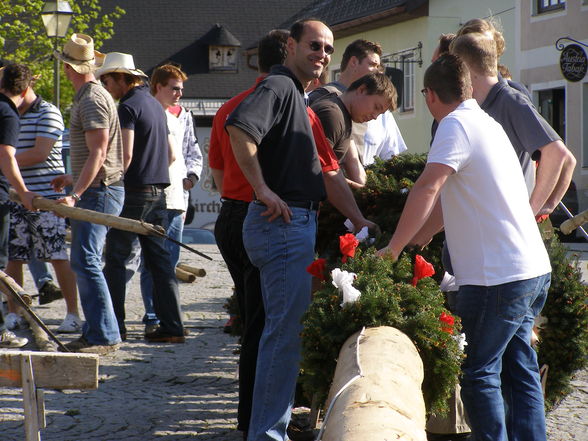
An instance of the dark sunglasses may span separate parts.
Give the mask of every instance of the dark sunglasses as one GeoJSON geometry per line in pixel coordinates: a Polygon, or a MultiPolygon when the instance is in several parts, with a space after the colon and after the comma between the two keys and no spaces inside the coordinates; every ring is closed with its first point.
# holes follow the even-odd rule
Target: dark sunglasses
{"type": "Polygon", "coordinates": [[[330,45],[327,44],[323,45],[320,43],[316,41],[311,41],[309,44],[311,50],[314,51],[318,51],[324,48],[324,52],[328,55],[332,55],[334,52],[334,47],[330,45]]]}

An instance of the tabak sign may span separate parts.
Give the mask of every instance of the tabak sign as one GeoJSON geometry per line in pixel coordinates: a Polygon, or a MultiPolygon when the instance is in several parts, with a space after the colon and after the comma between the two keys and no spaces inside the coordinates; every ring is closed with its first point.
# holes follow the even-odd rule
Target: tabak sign
{"type": "Polygon", "coordinates": [[[564,77],[571,82],[581,81],[587,73],[588,63],[586,54],[582,47],[576,44],[570,44],[563,49],[560,58],[560,68],[564,77]]]}

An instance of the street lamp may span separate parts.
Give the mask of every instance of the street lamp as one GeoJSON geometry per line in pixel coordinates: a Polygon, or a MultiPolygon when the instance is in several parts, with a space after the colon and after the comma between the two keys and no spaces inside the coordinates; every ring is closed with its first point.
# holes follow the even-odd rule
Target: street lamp
{"type": "MultiPolygon", "coordinates": [[[[54,49],[58,50],[58,39],[65,37],[72,18],[73,12],[67,0],[48,0],[45,3],[41,16],[46,30],[47,36],[54,39],[54,49]]],[[[59,109],[59,95],[60,91],[59,82],[60,84],[59,60],[55,57],[54,64],[54,103],[59,109]]]]}

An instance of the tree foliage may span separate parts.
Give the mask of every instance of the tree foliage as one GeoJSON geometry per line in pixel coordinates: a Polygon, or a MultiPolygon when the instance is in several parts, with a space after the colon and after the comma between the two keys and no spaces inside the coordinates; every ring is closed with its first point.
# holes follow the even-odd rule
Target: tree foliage
{"type": "MultiPolygon", "coordinates": [[[[35,90],[47,100],[53,100],[53,79],[54,59],[52,55],[56,45],[60,51],[63,46],[65,39],[47,37],[41,14],[44,4],[44,0],[0,0],[0,56],[4,61],[22,63],[28,65],[35,75],[41,75],[40,79],[36,82],[35,90]]],[[[99,0],[69,0],[73,13],[72,19],[66,38],[70,37],[72,33],[85,33],[91,35],[94,40],[95,49],[99,49],[104,41],[110,39],[114,34],[114,23],[126,12],[119,7],[104,14],[99,0]]],[[[60,94],[61,110],[67,109],[71,104],[73,97],[73,89],[60,68],[60,80],[61,90],[60,94]]]]}

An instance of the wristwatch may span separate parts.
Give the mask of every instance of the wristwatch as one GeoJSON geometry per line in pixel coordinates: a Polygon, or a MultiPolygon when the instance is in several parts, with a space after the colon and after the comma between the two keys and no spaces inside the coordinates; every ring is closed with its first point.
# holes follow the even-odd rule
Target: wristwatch
{"type": "Polygon", "coordinates": [[[72,191],[67,195],[69,196],[75,200],[76,201],[80,201],[81,199],[81,197],[76,193],[72,191]]]}

